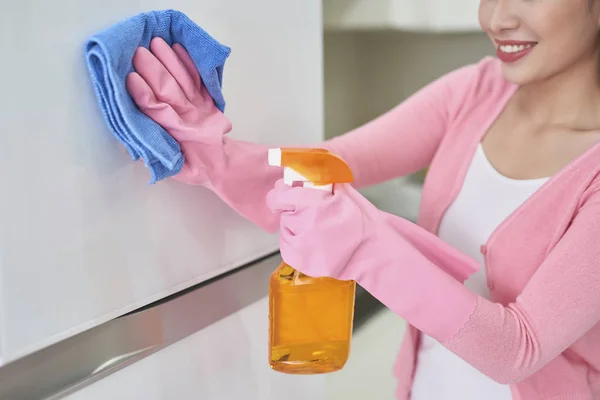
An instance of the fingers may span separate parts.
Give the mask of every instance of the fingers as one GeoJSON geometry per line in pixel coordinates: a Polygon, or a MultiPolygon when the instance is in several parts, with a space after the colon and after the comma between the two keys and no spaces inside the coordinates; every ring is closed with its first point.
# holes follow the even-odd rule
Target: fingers
{"type": "Polygon", "coordinates": [[[178,111],[183,111],[189,107],[189,102],[181,88],[175,79],[164,66],[147,48],[139,47],[136,51],[133,58],[133,65],[136,71],[148,85],[154,93],[157,99],[170,105],[178,111]]]}
{"type": "Polygon", "coordinates": [[[173,49],[180,59],[192,77],[194,81],[195,86],[199,93],[205,101],[209,98],[212,102],[212,98],[209,93],[205,85],[203,84],[201,76],[194,62],[191,58],[189,54],[184,47],[177,43],[173,45],[173,49]]]}
{"type": "Polygon", "coordinates": [[[134,101],[140,109],[144,110],[152,106],[153,104],[158,102],[152,90],[144,80],[138,73],[134,72],[127,76],[126,81],[126,86],[127,90],[134,101]]]}
{"type": "Polygon", "coordinates": [[[194,62],[187,51],[183,46],[178,43],[175,43],[172,48],[172,49],[186,69],[189,75],[193,81],[195,87],[199,89],[202,85],[201,77],[197,68],[194,62]]]}
{"type": "Polygon", "coordinates": [[[143,113],[167,130],[176,125],[180,119],[175,110],[167,104],[157,99],[152,89],[144,79],[138,73],[134,72],[127,76],[126,81],[126,87],[133,100],[143,113]]]}
{"type": "Polygon", "coordinates": [[[284,184],[282,179],[275,182],[274,188],[270,190],[267,194],[266,198],[267,206],[275,213],[280,213],[286,211],[293,211],[294,209],[293,205],[286,206],[282,201],[282,193],[286,190],[290,188],[289,186],[284,184]]]}
{"type": "Polygon", "coordinates": [[[306,209],[313,208],[323,205],[325,201],[333,199],[331,193],[311,188],[296,187],[292,187],[286,184],[281,179],[276,182],[274,187],[267,195],[267,204],[272,211],[280,213],[285,212],[301,212],[306,209]]]}
{"type": "MultiPolygon", "coordinates": [[[[173,77],[189,101],[193,101],[194,97],[198,94],[198,86],[190,74],[190,69],[183,63],[182,55],[179,55],[161,37],[153,38],[150,44],[150,49],[152,53],[163,65],[173,77]]],[[[187,57],[190,58],[186,51],[179,45],[187,57]]]]}

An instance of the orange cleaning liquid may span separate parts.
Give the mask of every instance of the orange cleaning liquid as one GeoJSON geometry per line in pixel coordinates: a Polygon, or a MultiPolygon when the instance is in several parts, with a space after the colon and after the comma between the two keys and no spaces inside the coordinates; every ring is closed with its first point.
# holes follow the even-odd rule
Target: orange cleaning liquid
{"type": "Polygon", "coordinates": [[[340,281],[329,278],[312,278],[300,273],[283,262],[270,278],[270,338],[269,356],[271,368],[280,372],[292,374],[313,374],[333,372],[342,369],[348,359],[353,327],[354,307],[356,283],[352,281],[340,281]]]}

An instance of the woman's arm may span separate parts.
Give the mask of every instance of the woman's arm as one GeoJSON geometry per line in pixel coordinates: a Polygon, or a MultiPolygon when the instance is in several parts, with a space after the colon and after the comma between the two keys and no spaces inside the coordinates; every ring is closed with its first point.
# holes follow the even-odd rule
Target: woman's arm
{"type": "MultiPolygon", "coordinates": [[[[564,351],[600,322],[600,192],[597,192],[583,205],[566,233],[536,272],[515,302],[505,307],[478,296],[473,314],[455,336],[443,342],[446,347],[498,382],[509,383],[521,381],[536,372],[564,351]]],[[[467,290],[463,287],[452,290],[467,290]]],[[[447,296],[454,295],[451,290],[447,296]]]]}
{"type": "Polygon", "coordinates": [[[600,322],[600,184],[582,205],[567,231],[536,272],[516,301],[506,306],[486,300],[466,288],[462,282],[478,268],[478,263],[451,247],[433,234],[402,218],[380,211],[350,185],[339,185],[334,195],[301,188],[290,188],[279,182],[268,195],[268,205],[279,214],[282,228],[280,246],[283,259],[308,276],[326,276],[343,280],[354,280],[390,309],[418,329],[432,337],[479,370],[500,383],[511,383],[521,381],[544,367],[600,322]]]}
{"type": "MultiPolygon", "coordinates": [[[[279,219],[269,211],[264,197],[282,175],[280,169],[267,166],[267,147],[230,138],[226,135],[231,129],[231,123],[215,106],[203,86],[198,72],[188,53],[179,44],[171,47],[159,37],[151,41],[150,50],[139,48],[133,60],[135,71],[128,79],[128,89],[141,111],[165,128],[179,143],[186,160],[183,171],[174,178],[188,184],[199,184],[209,187],[224,201],[243,216],[269,231],[277,231],[279,219]]],[[[362,187],[418,171],[429,164],[453,118],[480,74],[480,64],[474,64],[449,73],[430,84],[382,116],[344,135],[313,146],[327,148],[347,161],[356,177],[355,186],[362,187]]]]}
{"type": "MultiPolygon", "coordinates": [[[[437,150],[448,127],[477,78],[478,65],[470,65],[447,74],[425,87],[397,106],[370,122],[347,133],[314,146],[328,149],[341,157],[348,163],[355,177],[354,187],[360,188],[416,172],[428,166],[437,150]]],[[[268,208],[265,202],[266,194],[282,176],[281,169],[267,166],[267,147],[224,137],[224,152],[227,161],[224,168],[212,173],[213,190],[236,211],[271,232],[278,230],[279,219],[268,208]]]]}
{"type": "MultiPolygon", "coordinates": [[[[420,246],[416,236],[420,228],[389,214],[387,225],[395,230],[396,239],[386,239],[384,248],[397,250],[393,256],[374,262],[371,268],[359,278],[358,282],[384,304],[418,329],[433,337],[450,350],[495,381],[506,384],[518,382],[532,375],[558,356],[600,322],[600,191],[587,201],[580,210],[568,230],[533,276],[517,300],[506,306],[488,300],[473,293],[458,280],[450,279],[445,260],[432,257],[437,252],[430,246],[420,246]],[[405,239],[411,240],[420,253],[428,255],[427,259],[415,255],[414,262],[408,262],[412,250],[402,247],[405,239]],[[409,263],[413,268],[413,272],[407,269],[409,263]]],[[[363,250],[373,254],[384,250],[380,247],[368,249],[366,245],[363,250]]]]}
{"type": "Polygon", "coordinates": [[[360,188],[417,172],[429,165],[450,125],[467,99],[472,94],[472,90],[483,72],[481,64],[473,64],[453,71],[439,78],[418,91],[401,103],[377,118],[347,133],[329,140],[323,145],[343,158],[349,165],[355,176],[355,187],[360,188]]]}

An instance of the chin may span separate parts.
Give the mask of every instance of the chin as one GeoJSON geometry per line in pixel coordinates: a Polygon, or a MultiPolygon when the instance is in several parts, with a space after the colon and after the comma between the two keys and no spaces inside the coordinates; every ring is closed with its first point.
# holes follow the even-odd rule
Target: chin
{"type": "Polygon", "coordinates": [[[539,81],[543,80],[544,78],[541,74],[537,73],[530,68],[528,68],[524,65],[519,66],[502,63],[502,71],[504,79],[509,82],[513,84],[521,86],[533,83],[539,81]]]}

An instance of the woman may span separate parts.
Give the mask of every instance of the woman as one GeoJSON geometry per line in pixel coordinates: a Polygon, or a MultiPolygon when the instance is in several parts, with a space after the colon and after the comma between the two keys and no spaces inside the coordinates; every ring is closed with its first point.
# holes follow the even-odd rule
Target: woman
{"type": "Polygon", "coordinates": [[[395,371],[399,379],[398,399],[573,399],[600,399],[600,101],[598,53],[600,17],[600,0],[480,0],[479,23],[497,48],[498,58],[488,58],[446,74],[376,120],[321,145],[343,157],[357,177],[354,186],[338,185],[334,194],[281,185],[281,170],[266,166],[266,147],[227,138],[230,122],[213,106],[186,51],[154,39],[150,51],[140,48],[133,59],[136,72],[128,76],[128,89],[139,107],[180,141],[187,161],[177,180],[209,187],[237,211],[271,232],[281,228],[281,256],[305,274],[355,280],[410,324],[395,371]],[[419,227],[376,209],[354,189],[418,171],[427,166],[429,170],[424,187],[419,227]],[[411,245],[424,232],[440,236],[427,247],[411,245]],[[464,282],[474,262],[483,266],[464,282]],[[456,249],[456,254],[443,248],[442,240],[456,249]]]}

